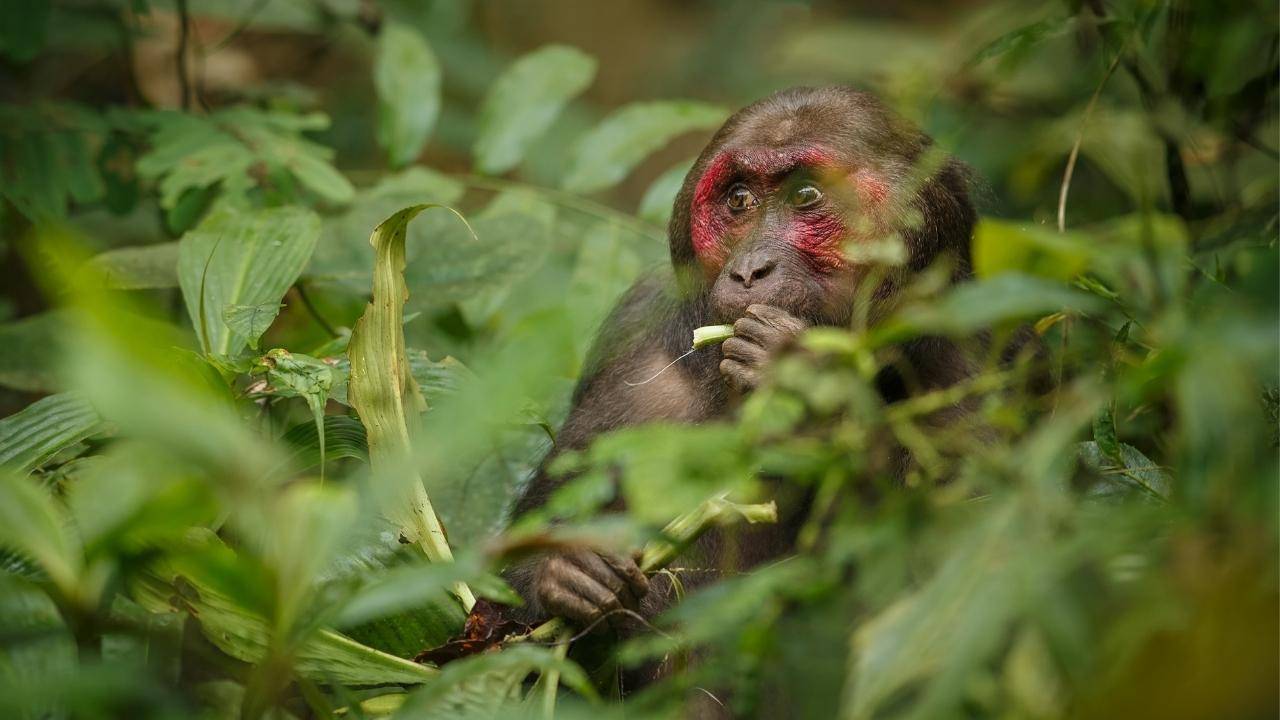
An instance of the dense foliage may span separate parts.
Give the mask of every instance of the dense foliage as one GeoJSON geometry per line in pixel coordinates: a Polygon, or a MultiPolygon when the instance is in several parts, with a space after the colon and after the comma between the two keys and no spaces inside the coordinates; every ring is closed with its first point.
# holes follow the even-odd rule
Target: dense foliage
{"type": "MultiPolygon", "coordinates": [[[[6,255],[0,350],[0,715],[7,717],[597,717],[614,712],[615,668],[668,657],[700,660],[628,700],[627,717],[669,717],[696,687],[718,693],[738,713],[774,717],[1263,717],[1277,714],[1280,519],[1277,493],[1280,389],[1278,22],[1275,4],[1178,0],[1017,3],[902,3],[892,16],[862,17],[828,3],[652,4],[653,56],[616,58],[650,79],[592,90],[607,61],[559,40],[557,5],[466,2],[33,1],[0,10],[0,250],[6,255]],[[551,502],[564,526],[536,516],[508,528],[512,500],[553,439],[597,323],[639,271],[665,262],[664,220],[693,153],[735,106],[780,86],[848,81],[875,90],[985,178],[984,218],[973,241],[977,280],[947,291],[943,269],[923,274],[889,318],[812,331],[730,423],[623,429],[561,464],[582,471],[551,502]],[[605,662],[574,663],[556,626],[440,666],[414,659],[458,636],[475,599],[514,601],[495,573],[511,555],[569,539],[650,550],[651,569],[680,562],[661,541],[667,523],[727,497],[746,504],[795,490],[817,498],[796,556],[696,593],[605,662]],[[1029,355],[988,357],[974,380],[886,407],[873,382],[901,342],[925,334],[1004,339],[1028,325],[1043,339],[1049,378],[1029,355]],[[936,410],[976,396],[979,416],[960,427],[929,422],[936,410]],[[906,484],[896,484],[877,450],[897,442],[913,453],[906,484]],[[532,48],[501,49],[502,18],[528,31],[532,48]],[[628,500],[625,516],[600,512],[616,490],[628,500]]],[[[606,44],[646,28],[639,22],[594,28],[606,44]]]]}

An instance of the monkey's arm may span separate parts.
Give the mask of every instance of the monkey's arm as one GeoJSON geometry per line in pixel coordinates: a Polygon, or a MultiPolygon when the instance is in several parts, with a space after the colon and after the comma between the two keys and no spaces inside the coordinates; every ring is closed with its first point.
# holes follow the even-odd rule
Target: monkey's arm
{"type": "MultiPolygon", "coordinates": [[[[677,302],[661,277],[643,279],[630,289],[603,324],[575,393],[568,418],[557,436],[556,447],[546,457],[514,508],[516,517],[542,506],[566,478],[552,476],[546,469],[560,452],[585,448],[597,436],[611,430],[657,420],[696,422],[713,414],[721,382],[715,370],[715,352],[709,351],[692,363],[680,362],[650,382],[639,384],[675,359],[690,341],[692,328],[698,324],[694,313],[677,302]]],[[[584,626],[604,613],[621,609],[640,610],[649,585],[632,558],[583,549],[543,556],[507,569],[506,578],[528,603],[523,613],[531,622],[558,615],[584,626]]],[[[611,507],[621,510],[620,500],[611,507]]]]}

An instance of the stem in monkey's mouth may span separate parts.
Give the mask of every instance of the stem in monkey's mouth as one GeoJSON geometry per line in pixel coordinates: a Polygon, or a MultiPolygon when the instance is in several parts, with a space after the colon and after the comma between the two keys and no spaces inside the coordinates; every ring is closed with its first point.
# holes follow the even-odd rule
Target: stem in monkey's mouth
{"type": "Polygon", "coordinates": [[[723,342],[734,335],[734,326],[729,324],[698,327],[694,329],[693,334],[692,349],[699,349],[706,346],[723,342]]]}
{"type": "Polygon", "coordinates": [[[649,383],[656,379],[674,365],[697,350],[712,345],[720,343],[733,336],[734,332],[733,325],[721,325],[703,326],[694,329],[692,345],[690,349],[672,361],[645,380],[637,382],[623,381],[627,386],[635,387],[649,383]]]}

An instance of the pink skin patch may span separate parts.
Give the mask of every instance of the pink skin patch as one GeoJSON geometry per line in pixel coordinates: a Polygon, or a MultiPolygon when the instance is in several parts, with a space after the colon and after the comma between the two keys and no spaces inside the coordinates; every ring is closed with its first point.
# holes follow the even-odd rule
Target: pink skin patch
{"type": "MultiPolygon", "coordinates": [[[[723,196],[733,178],[744,176],[763,181],[771,189],[782,175],[801,167],[829,171],[838,170],[834,153],[823,147],[811,146],[797,149],[738,151],[724,151],[711,160],[695,188],[691,205],[691,238],[693,250],[709,276],[718,273],[734,244],[742,238],[750,228],[746,218],[736,216],[724,205],[723,196]]],[[[825,210],[798,211],[785,232],[787,242],[803,253],[822,271],[835,271],[846,264],[840,247],[849,231],[841,217],[829,208],[825,210]]],[[[868,207],[880,207],[890,194],[887,184],[869,171],[862,169],[846,174],[860,201],[868,207]]]]}

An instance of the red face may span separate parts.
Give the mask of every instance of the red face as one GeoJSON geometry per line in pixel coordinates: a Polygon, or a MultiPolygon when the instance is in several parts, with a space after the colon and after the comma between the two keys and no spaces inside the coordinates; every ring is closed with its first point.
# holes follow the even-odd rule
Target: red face
{"type": "Polygon", "coordinates": [[[759,232],[770,233],[808,261],[816,272],[834,272],[847,265],[842,252],[843,244],[864,232],[860,224],[851,234],[851,223],[869,221],[888,195],[887,185],[868,170],[850,170],[842,165],[833,151],[818,145],[785,149],[725,150],[712,159],[696,186],[691,209],[691,240],[697,258],[710,277],[715,275],[743,241],[759,232]]]}
{"type": "Polygon", "coordinates": [[[847,244],[876,235],[883,226],[879,221],[888,195],[888,186],[873,170],[849,167],[836,152],[819,144],[787,148],[727,149],[712,157],[695,188],[691,205],[691,238],[693,250],[707,280],[713,281],[712,296],[719,315],[729,320],[750,303],[770,304],[817,321],[833,321],[852,300],[852,286],[858,270],[843,253],[847,244]]]}

